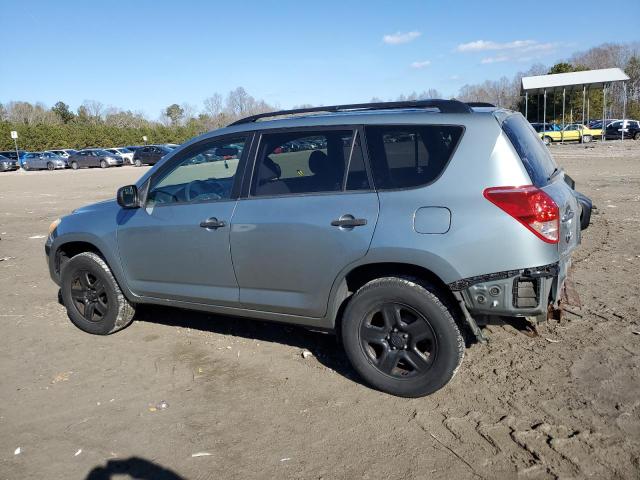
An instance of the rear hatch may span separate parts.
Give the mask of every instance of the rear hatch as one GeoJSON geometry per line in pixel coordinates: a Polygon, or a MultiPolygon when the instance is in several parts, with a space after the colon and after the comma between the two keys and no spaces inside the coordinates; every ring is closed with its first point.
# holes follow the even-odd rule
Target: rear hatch
{"type": "Polygon", "coordinates": [[[560,219],[560,226],[558,248],[560,264],[560,287],[566,275],[567,270],[570,264],[570,255],[580,242],[580,218],[581,208],[574,195],[572,189],[564,179],[564,171],[557,166],[548,149],[539,138],[534,129],[520,113],[514,113],[506,116],[502,113],[496,117],[501,121],[503,130],[513,145],[530,177],[533,185],[542,190],[553,199],[559,209],[560,219]]]}

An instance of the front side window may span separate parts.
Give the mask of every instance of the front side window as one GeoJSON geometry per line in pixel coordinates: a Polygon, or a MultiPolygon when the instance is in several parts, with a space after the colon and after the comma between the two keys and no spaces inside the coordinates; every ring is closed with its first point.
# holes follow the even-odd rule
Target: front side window
{"type": "Polygon", "coordinates": [[[430,125],[400,126],[386,125],[384,126],[370,126],[365,129],[375,184],[376,188],[381,190],[390,189],[410,188],[428,184],[433,181],[443,172],[453,153],[463,133],[463,127],[446,125],[430,125]]]}
{"type": "Polygon", "coordinates": [[[369,188],[359,140],[354,140],[355,131],[350,130],[298,131],[262,135],[251,194],[255,196],[264,196],[332,192],[347,190],[356,190],[369,188]],[[345,173],[352,160],[354,165],[350,170],[349,181],[345,182],[345,173]]]}
{"type": "Polygon", "coordinates": [[[238,166],[246,141],[245,136],[226,140],[215,140],[207,141],[181,155],[182,159],[178,158],[178,163],[153,181],[147,197],[147,205],[193,203],[223,200],[231,198],[231,194],[238,166]]]}

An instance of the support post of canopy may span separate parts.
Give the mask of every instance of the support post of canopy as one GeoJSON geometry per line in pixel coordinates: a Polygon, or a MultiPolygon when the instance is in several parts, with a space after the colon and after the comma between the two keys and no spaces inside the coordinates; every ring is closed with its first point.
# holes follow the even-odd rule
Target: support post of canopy
{"type": "Polygon", "coordinates": [[[562,101],[562,124],[561,139],[561,143],[564,144],[564,139],[565,119],[565,106],[566,88],[563,88],[562,101]]]}
{"type": "Polygon", "coordinates": [[[605,126],[606,108],[606,84],[603,84],[603,106],[602,127],[602,134],[601,139],[604,143],[606,140],[605,130],[606,124],[605,126]]]}
{"type": "Polygon", "coordinates": [[[626,109],[627,95],[626,82],[623,82],[623,103],[622,118],[623,122],[622,127],[622,131],[621,140],[624,140],[624,136],[626,124],[626,109]]]}
{"type": "Polygon", "coordinates": [[[525,91],[525,117],[528,121],[528,92],[525,91]]]}
{"type": "Polygon", "coordinates": [[[543,97],[544,97],[543,117],[543,138],[544,136],[544,132],[546,132],[546,105],[547,93],[545,88],[543,97]]]}

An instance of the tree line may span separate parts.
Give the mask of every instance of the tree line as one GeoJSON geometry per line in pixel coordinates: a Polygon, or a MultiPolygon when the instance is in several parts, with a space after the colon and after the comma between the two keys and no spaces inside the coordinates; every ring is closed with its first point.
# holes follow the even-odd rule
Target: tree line
{"type": "MultiPolygon", "coordinates": [[[[0,105],[0,151],[14,148],[9,131],[16,130],[19,134],[19,148],[34,151],[56,148],[77,148],[141,144],[143,135],[147,137],[149,143],[181,143],[201,133],[225,126],[242,117],[258,113],[273,111],[276,107],[252,96],[241,86],[224,95],[216,93],[204,100],[200,108],[187,103],[175,103],[164,108],[157,120],[150,120],[141,112],[106,106],[97,100],[87,100],[74,111],[61,100],[50,108],[39,102],[11,101],[0,105]]],[[[615,67],[622,68],[630,78],[626,92],[626,118],[640,118],[640,42],[625,44],[608,43],[574,54],[566,60],[549,67],[537,64],[510,79],[506,77],[477,84],[467,84],[461,87],[456,98],[465,101],[481,101],[524,112],[524,99],[521,95],[521,78],[526,76],[615,67]]],[[[621,118],[625,96],[622,85],[616,83],[607,94],[606,118],[621,118]]],[[[565,109],[567,122],[582,120],[582,95],[581,91],[568,92],[565,109]]],[[[561,121],[562,102],[561,93],[547,96],[547,121],[561,121]]],[[[590,118],[602,118],[602,90],[589,92],[590,118]]],[[[543,106],[541,97],[529,97],[528,116],[529,121],[542,121],[543,106]]],[[[436,98],[444,98],[440,92],[431,88],[420,93],[414,92],[397,96],[397,101],[436,98]]],[[[370,102],[381,102],[381,98],[373,97],[370,102]]],[[[310,106],[302,105],[294,108],[310,106]]]]}

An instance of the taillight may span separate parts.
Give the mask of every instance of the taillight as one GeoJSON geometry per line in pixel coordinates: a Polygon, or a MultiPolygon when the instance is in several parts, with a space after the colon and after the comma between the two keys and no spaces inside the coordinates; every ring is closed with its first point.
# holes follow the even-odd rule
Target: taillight
{"type": "Polygon", "coordinates": [[[483,193],[484,197],[520,222],[542,240],[548,243],[559,243],[559,208],[552,198],[543,191],[532,185],[516,187],[493,187],[485,189],[483,193]]]}

